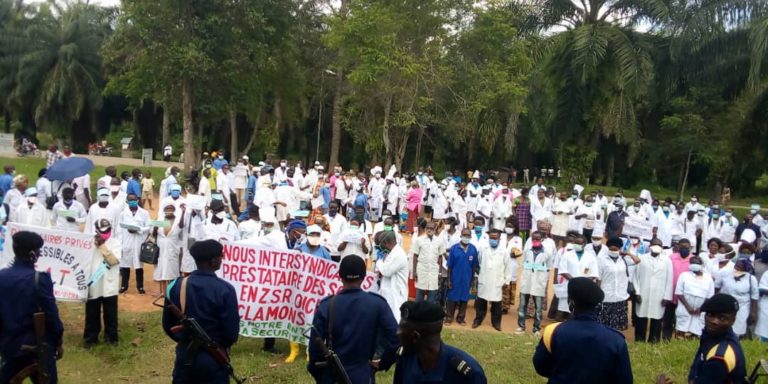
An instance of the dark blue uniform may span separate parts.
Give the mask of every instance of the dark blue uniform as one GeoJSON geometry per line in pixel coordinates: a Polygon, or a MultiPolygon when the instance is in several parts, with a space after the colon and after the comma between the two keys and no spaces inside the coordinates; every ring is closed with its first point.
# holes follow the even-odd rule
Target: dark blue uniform
{"type": "Polygon", "coordinates": [[[700,340],[700,345],[692,364],[688,378],[690,382],[698,384],[733,383],[744,383],[746,376],[746,364],[744,355],[737,336],[730,330],[727,335],[716,337],[708,335],[706,330],[704,330],[700,340]]]}
{"type": "Polygon", "coordinates": [[[416,353],[411,353],[401,356],[396,367],[393,384],[413,384],[440,383],[451,384],[455,383],[478,384],[485,384],[487,381],[483,370],[479,363],[472,357],[460,349],[441,343],[441,348],[436,366],[430,371],[424,372],[420,366],[418,361],[418,357],[416,353]]]}
{"type": "MultiPolygon", "coordinates": [[[[344,289],[336,295],[334,306],[332,336],[332,348],[339,358],[353,384],[374,382],[374,373],[368,361],[373,360],[375,354],[391,356],[398,345],[397,334],[397,324],[390,308],[385,299],[377,294],[365,292],[360,289],[344,289]]],[[[335,383],[329,369],[318,368],[315,363],[323,360],[323,356],[313,340],[318,337],[325,341],[328,336],[330,306],[333,295],[325,298],[319,303],[314,317],[309,348],[309,363],[307,369],[318,383],[335,383]]],[[[380,370],[387,370],[392,363],[386,359],[382,359],[380,370]]]]}
{"type": "Polygon", "coordinates": [[[46,313],[46,340],[51,351],[49,364],[52,384],[57,382],[57,373],[53,354],[56,348],[62,345],[63,328],[53,294],[53,284],[49,274],[40,272],[37,291],[35,285],[35,272],[33,264],[21,263],[16,262],[12,267],[0,271],[0,356],[2,360],[2,367],[0,371],[0,383],[7,383],[16,373],[30,364],[34,363],[35,355],[21,351],[21,345],[28,345],[33,346],[37,344],[33,324],[33,313],[38,312],[38,297],[41,309],[46,313]]]}
{"type": "MultiPolygon", "coordinates": [[[[186,305],[185,312],[188,317],[193,317],[214,341],[226,350],[237,341],[239,333],[239,322],[238,303],[235,290],[230,284],[219,278],[212,272],[197,270],[187,277],[186,298],[186,305]]],[[[229,383],[227,371],[214,361],[210,354],[201,349],[192,357],[188,350],[190,339],[185,335],[173,334],[170,329],[180,322],[169,310],[165,309],[163,313],[163,328],[168,336],[177,342],[175,366],[173,372],[173,383],[229,383]]],[[[168,297],[173,304],[180,308],[180,293],[182,282],[181,278],[174,281],[169,289],[168,297]]]]}
{"type": "Polygon", "coordinates": [[[621,333],[611,328],[598,323],[597,314],[576,314],[573,319],[563,323],[551,324],[545,328],[540,342],[536,349],[533,359],[533,364],[538,374],[548,378],[548,383],[584,383],[597,384],[602,383],[611,384],[632,383],[633,379],[626,341],[621,333]]]}

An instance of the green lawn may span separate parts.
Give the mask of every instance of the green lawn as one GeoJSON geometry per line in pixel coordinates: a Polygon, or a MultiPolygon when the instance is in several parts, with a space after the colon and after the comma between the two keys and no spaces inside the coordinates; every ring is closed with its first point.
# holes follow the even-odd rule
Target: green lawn
{"type": "MultiPolygon", "coordinates": [[[[40,169],[45,168],[45,158],[40,158],[0,157],[0,169],[6,165],[14,165],[16,168],[16,173],[28,176],[30,180],[30,186],[34,186],[38,178],[37,176],[40,169]]],[[[160,183],[165,177],[165,171],[167,167],[139,167],[144,171],[148,170],[152,173],[152,177],[155,182],[156,189],[159,187],[160,183]]],[[[93,196],[95,196],[95,186],[98,179],[105,175],[104,171],[106,167],[97,165],[91,173],[91,191],[93,196]]],[[[119,178],[121,172],[126,171],[131,171],[135,167],[129,166],[121,166],[117,165],[117,174],[119,178]]]]}
{"type": "MultiPolygon", "coordinates": [[[[62,383],[102,382],[148,383],[168,383],[173,365],[173,353],[174,345],[161,329],[159,312],[147,313],[120,313],[120,345],[114,347],[101,344],[88,352],[81,347],[84,308],[83,304],[61,304],[62,317],[65,321],[65,358],[59,362],[59,376],[62,383]]],[[[531,336],[519,336],[481,331],[447,329],[442,332],[444,341],[467,351],[479,360],[487,375],[489,383],[533,383],[546,381],[536,374],[531,363],[532,355],[538,340],[531,336]]],[[[260,352],[261,339],[243,339],[232,348],[234,366],[239,375],[249,377],[253,383],[312,383],[311,377],[305,372],[305,361],[301,360],[291,365],[284,364],[281,356],[272,356],[260,352]]],[[[689,365],[696,348],[696,343],[692,341],[677,341],[658,345],[644,345],[629,343],[635,381],[639,383],[651,383],[659,372],[666,372],[678,383],[684,383],[689,365]]],[[[759,356],[766,358],[767,345],[754,342],[744,342],[750,370],[759,356]]],[[[392,382],[392,370],[388,373],[378,375],[380,383],[392,382]]],[[[279,341],[278,348],[284,352],[288,349],[287,342],[279,341]]]]}

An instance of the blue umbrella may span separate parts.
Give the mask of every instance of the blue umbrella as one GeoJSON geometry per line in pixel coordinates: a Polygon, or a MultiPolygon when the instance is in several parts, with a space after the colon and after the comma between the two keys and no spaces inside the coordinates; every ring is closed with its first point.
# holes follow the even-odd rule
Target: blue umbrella
{"type": "Polygon", "coordinates": [[[52,166],[48,168],[45,175],[49,180],[66,181],[85,175],[95,168],[92,160],[82,157],[69,157],[71,158],[62,159],[55,162],[52,166]]]}

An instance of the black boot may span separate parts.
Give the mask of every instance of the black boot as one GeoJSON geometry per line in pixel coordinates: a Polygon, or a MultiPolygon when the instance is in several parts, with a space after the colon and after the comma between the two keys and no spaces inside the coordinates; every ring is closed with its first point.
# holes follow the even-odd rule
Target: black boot
{"type": "Polygon", "coordinates": [[[121,287],[119,291],[120,294],[125,293],[128,289],[128,287],[130,279],[130,268],[122,268],[121,266],[120,270],[121,280],[121,287]]]}
{"type": "Polygon", "coordinates": [[[144,273],[143,268],[138,268],[140,269],[136,269],[136,283],[138,292],[143,295],[145,294],[144,285],[144,273]]]}

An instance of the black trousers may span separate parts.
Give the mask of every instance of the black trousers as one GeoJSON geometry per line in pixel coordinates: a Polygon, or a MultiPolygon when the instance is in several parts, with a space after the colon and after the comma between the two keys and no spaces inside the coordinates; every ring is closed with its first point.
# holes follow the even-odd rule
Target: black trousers
{"type": "Polygon", "coordinates": [[[274,338],[265,338],[264,341],[262,349],[266,351],[266,350],[270,350],[274,349],[276,341],[276,339],[274,338]]]}
{"type": "Polygon", "coordinates": [[[232,211],[232,215],[235,217],[239,217],[241,212],[240,213],[239,203],[236,192],[230,192],[230,197],[229,195],[230,203],[230,207],[232,211]]]}
{"type": "Polygon", "coordinates": [[[467,306],[467,302],[461,302],[447,301],[446,308],[446,313],[448,317],[448,320],[453,321],[457,308],[459,313],[456,316],[456,321],[460,323],[465,322],[465,318],[467,306]]]}
{"type": "Polygon", "coordinates": [[[661,327],[662,319],[653,319],[638,317],[635,326],[635,342],[643,342],[656,343],[660,341],[661,331],[661,327]],[[648,331],[648,335],[646,339],[646,331],[648,331]]]}
{"type": "Polygon", "coordinates": [[[674,333],[676,324],[676,317],[675,312],[676,306],[672,304],[668,304],[665,308],[664,314],[662,320],[662,339],[665,341],[670,341],[674,333]]]}
{"type": "MultiPolygon", "coordinates": [[[[475,301],[476,316],[473,324],[481,325],[484,320],[487,312],[487,307],[489,302],[478,297],[475,301]]],[[[501,301],[497,301],[493,302],[490,302],[491,306],[491,320],[492,326],[497,327],[501,327],[502,313],[502,305],[501,301]]]]}
{"type": "MultiPolygon", "coordinates": [[[[121,288],[128,290],[130,279],[130,274],[131,268],[120,268],[121,280],[121,288]]],[[[143,289],[144,285],[144,281],[143,276],[144,278],[143,268],[135,269],[136,273],[136,283],[137,289],[143,289]]]]}
{"type": "Polygon", "coordinates": [[[101,331],[101,322],[103,317],[104,329],[104,341],[108,343],[116,343],[118,340],[118,312],[117,308],[118,300],[118,295],[93,299],[89,299],[86,303],[85,309],[86,311],[85,318],[84,339],[86,344],[96,344],[99,340],[99,335],[101,331]]]}

